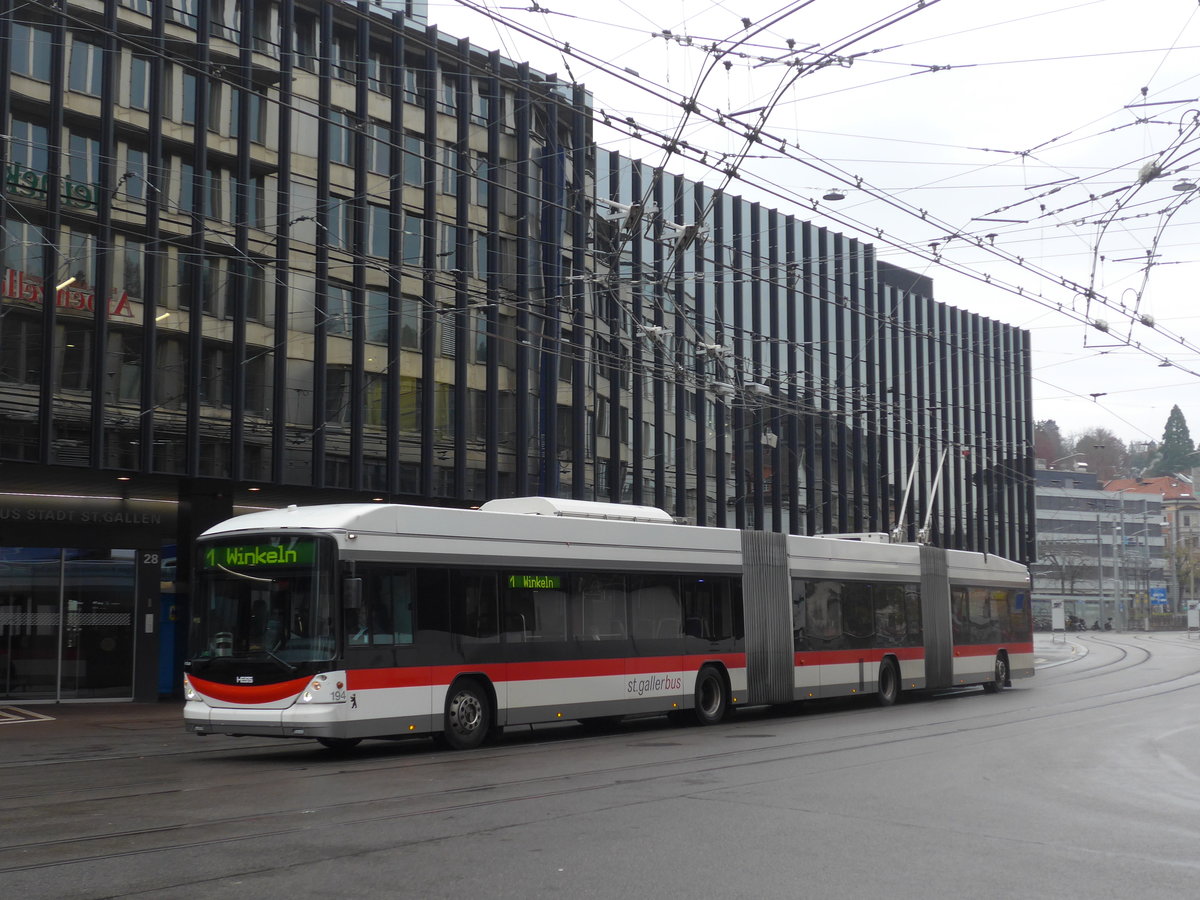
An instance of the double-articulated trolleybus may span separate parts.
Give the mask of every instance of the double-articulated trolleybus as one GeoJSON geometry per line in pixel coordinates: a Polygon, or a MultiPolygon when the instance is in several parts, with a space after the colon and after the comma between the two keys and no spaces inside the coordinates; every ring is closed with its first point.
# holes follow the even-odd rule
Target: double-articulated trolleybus
{"type": "Polygon", "coordinates": [[[185,677],[185,726],[194,733],[310,738],[343,749],[364,738],[432,734],[456,749],[472,748],[505,726],[568,720],[602,724],[623,716],[663,714],[712,725],[734,708],[862,693],[891,705],[902,692],[979,685],[992,692],[1034,672],[1028,576],[1024,566],[994,556],[886,541],[885,536],[809,537],[676,524],[663,510],[550,498],[492,500],[477,511],[369,504],[295,507],[240,516],[208,530],[199,541],[185,677]]]}

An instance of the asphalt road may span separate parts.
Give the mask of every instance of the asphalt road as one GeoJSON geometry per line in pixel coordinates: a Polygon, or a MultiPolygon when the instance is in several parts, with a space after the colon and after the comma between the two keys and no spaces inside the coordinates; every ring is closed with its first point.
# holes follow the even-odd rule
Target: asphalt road
{"type": "Polygon", "coordinates": [[[795,898],[1187,897],[1200,895],[1200,642],[1181,634],[1104,634],[1073,635],[1061,646],[1039,634],[1039,674],[996,696],[976,691],[914,700],[883,710],[864,703],[815,704],[794,712],[742,710],[727,723],[706,729],[643,720],[593,736],[570,724],[508,734],[499,744],[468,753],[435,752],[427,741],[367,743],[343,758],[308,743],[192,736],[183,732],[173,704],[22,708],[54,720],[17,721],[0,714],[0,895],[16,898],[180,897],[795,898]]]}

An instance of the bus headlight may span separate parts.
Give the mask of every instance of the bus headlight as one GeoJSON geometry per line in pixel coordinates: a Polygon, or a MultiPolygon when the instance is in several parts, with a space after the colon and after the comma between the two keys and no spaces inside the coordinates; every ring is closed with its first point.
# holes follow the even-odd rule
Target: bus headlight
{"type": "Polygon", "coordinates": [[[190,683],[190,681],[186,675],[183,678],[183,691],[185,699],[189,701],[195,700],[197,696],[196,692],[190,683]]]}

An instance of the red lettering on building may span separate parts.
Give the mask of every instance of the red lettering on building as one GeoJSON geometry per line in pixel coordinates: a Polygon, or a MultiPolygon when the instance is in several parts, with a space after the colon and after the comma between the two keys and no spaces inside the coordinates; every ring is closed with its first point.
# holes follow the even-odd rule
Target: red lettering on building
{"type": "MultiPolygon", "coordinates": [[[[45,294],[43,280],[19,270],[6,269],[0,287],[3,299],[35,306],[42,306],[45,294]]],[[[94,312],[96,295],[93,289],[85,287],[76,288],[69,286],[56,291],[55,306],[60,309],[87,312],[94,312]]],[[[134,318],[135,314],[127,291],[122,291],[119,295],[114,291],[108,298],[108,315],[134,318]]]]}

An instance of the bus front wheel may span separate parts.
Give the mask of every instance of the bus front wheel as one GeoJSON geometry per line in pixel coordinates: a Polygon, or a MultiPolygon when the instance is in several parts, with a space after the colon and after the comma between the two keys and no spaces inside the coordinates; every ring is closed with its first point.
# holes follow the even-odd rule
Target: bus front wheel
{"type": "Polygon", "coordinates": [[[479,682],[469,679],[465,679],[454,684],[447,698],[444,720],[443,739],[448,746],[457,750],[473,749],[481,745],[487,737],[492,723],[492,712],[490,700],[486,690],[479,682]]]}
{"type": "Polygon", "coordinates": [[[724,719],[729,708],[728,693],[724,679],[715,668],[708,666],[699,671],[696,681],[694,715],[698,724],[706,726],[716,724],[724,719]]]}
{"type": "Polygon", "coordinates": [[[999,654],[996,658],[994,666],[994,673],[992,681],[984,683],[984,690],[989,693],[998,693],[1003,690],[1009,680],[1009,671],[1007,658],[1003,654],[999,654]]]}

